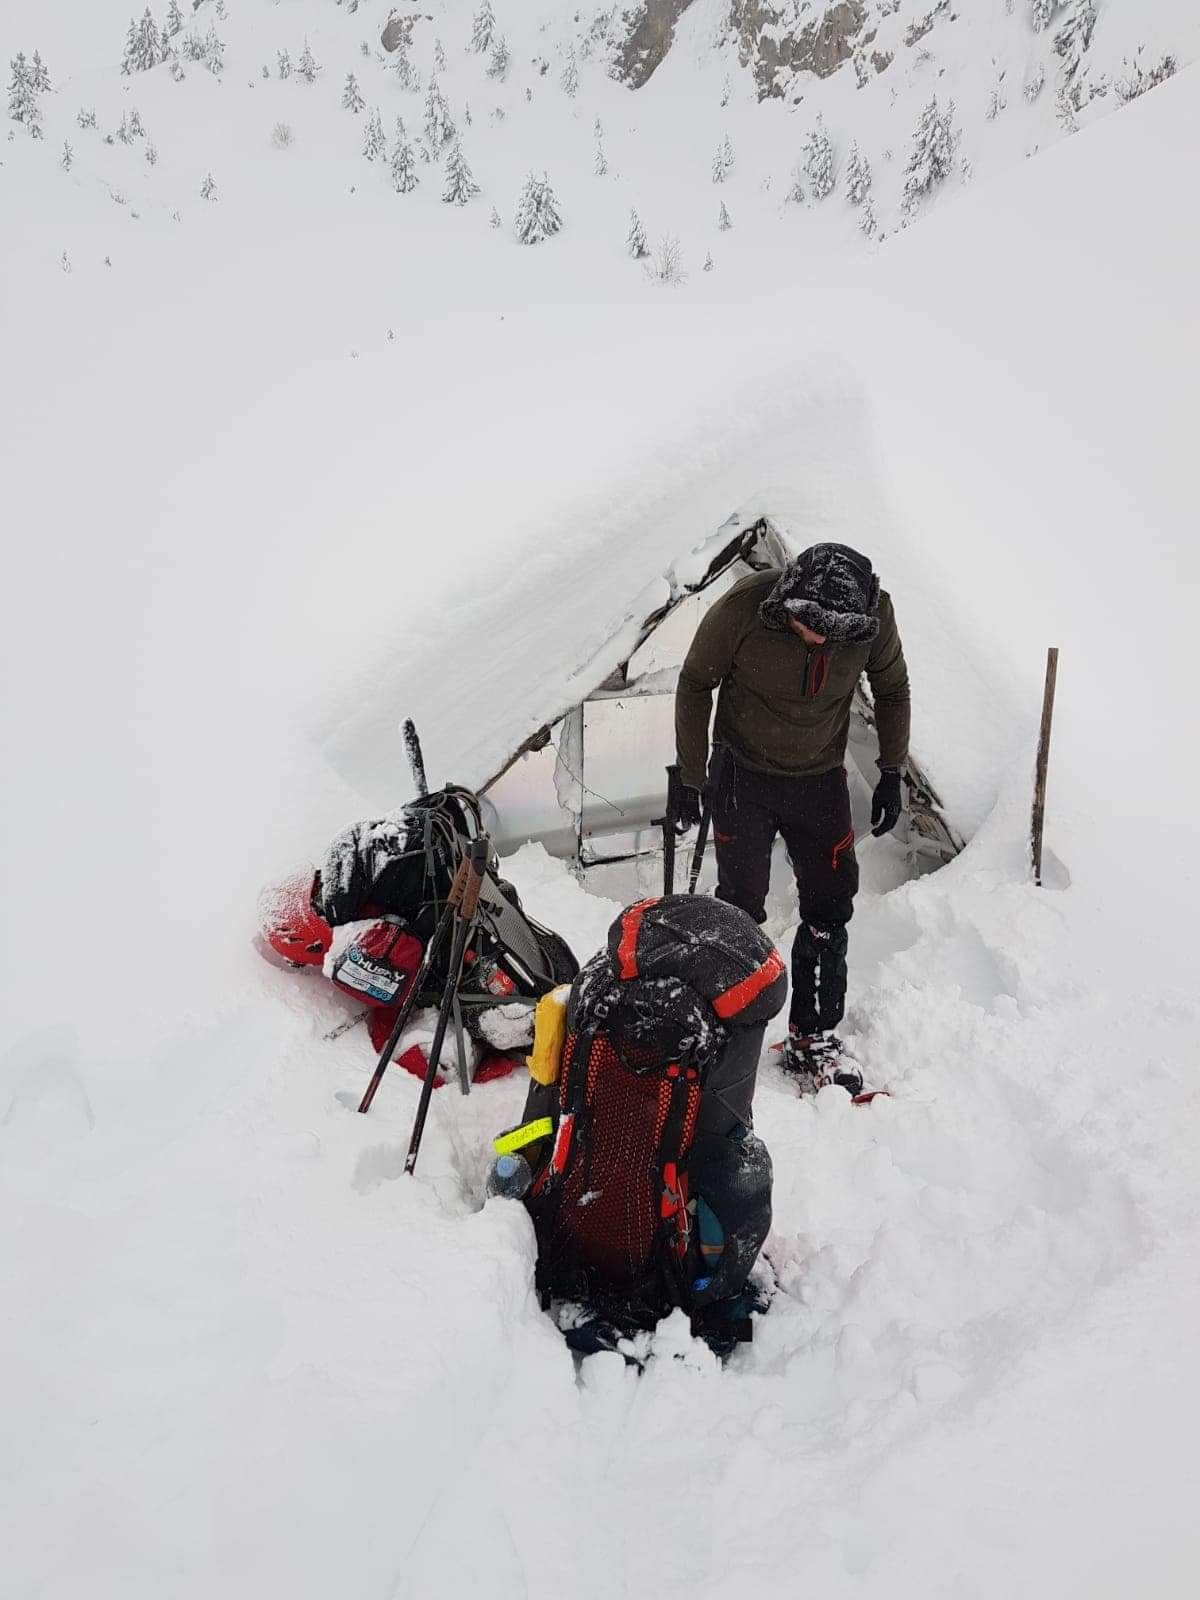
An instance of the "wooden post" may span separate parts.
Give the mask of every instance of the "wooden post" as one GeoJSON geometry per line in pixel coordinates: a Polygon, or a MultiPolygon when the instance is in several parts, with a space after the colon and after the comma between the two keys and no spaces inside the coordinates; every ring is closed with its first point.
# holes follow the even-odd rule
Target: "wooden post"
{"type": "Polygon", "coordinates": [[[1036,768],[1031,830],[1033,871],[1035,885],[1042,886],[1042,856],[1047,774],[1059,650],[1052,646],[1047,652],[1047,659],[1043,703],[1036,768]]]}

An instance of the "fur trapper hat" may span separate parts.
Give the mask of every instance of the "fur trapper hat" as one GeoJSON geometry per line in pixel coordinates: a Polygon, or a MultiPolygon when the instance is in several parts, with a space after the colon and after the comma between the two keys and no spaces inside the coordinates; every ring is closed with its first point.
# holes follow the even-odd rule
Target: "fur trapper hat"
{"type": "Polygon", "coordinates": [[[876,637],[880,628],[877,613],[881,586],[869,559],[846,545],[826,542],[809,548],[786,567],[759,611],[762,621],[772,628],[783,629],[794,619],[835,643],[868,642],[876,637]]]}

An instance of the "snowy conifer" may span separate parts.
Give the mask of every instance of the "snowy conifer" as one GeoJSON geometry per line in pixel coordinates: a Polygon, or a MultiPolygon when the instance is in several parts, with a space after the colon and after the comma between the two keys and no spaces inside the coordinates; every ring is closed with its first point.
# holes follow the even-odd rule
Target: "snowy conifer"
{"type": "Polygon", "coordinates": [[[859,222],[860,229],[867,238],[873,238],[878,230],[872,197],[868,194],[865,198],[861,208],[859,222]]]}
{"type": "Polygon", "coordinates": [[[9,88],[8,109],[10,118],[22,124],[33,138],[42,138],[41,115],[30,67],[23,53],[19,52],[11,62],[12,78],[9,88]]]}
{"type": "Polygon", "coordinates": [[[139,24],[131,19],[126,42],[126,48],[121,70],[123,74],[129,75],[136,71],[150,70],[161,62],[162,48],[158,30],[148,6],[139,24]]]}
{"type": "Polygon", "coordinates": [[[861,205],[866,199],[871,189],[872,177],[869,162],[861,153],[856,142],[853,142],[848,160],[846,184],[846,197],[852,205],[861,205]]]}
{"type": "Polygon", "coordinates": [[[49,91],[51,87],[49,76],[39,52],[35,50],[32,58],[31,73],[32,84],[35,92],[40,93],[49,91]]]}
{"type": "Polygon", "coordinates": [[[644,259],[649,253],[646,232],[636,210],[630,209],[630,223],[626,241],[626,247],[629,255],[635,259],[644,259]]]}
{"type": "Polygon", "coordinates": [[[602,143],[597,139],[594,163],[594,174],[602,177],[608,174],[609,169],[602,143]]]}
{"type": "Polygon", "coordinates": [[[1026,81],[1023,87],[1023,96],[1027,103],[1033,103],[1040,95],[1044,87],[1046,76],[1044,64],[1039,63],[1034,72],[1026,81]]]}
{"type": "Polygon", "coordinates": [[[1070,83],[1080,76],[1083,58],[1091,43],[1097,20],[1097,0],[1074,0],[1070,13],[1054,38],[1054,50],[1062,61],[1062,72],[1064,80],[1070,83]]]}
{"type": "Polygon", "coordinates": [[[281,80],[289,78],[292,71],[292,65],[290,56],[287,50],[278,51],[277,58],[278,75],[281,80]]]}
{"type": "Polygon", "coordinates": [[[687,276],[682,267],[682,252],[679,239],[672,235],[665,235],[660,241],[652,261],[644,268],[651,279],[672,286],[681,285],[687,276]]]}
{"type": "Polygon", "coordinates": [[[204,47],[203,60],[209,71],[215,75],[219,75],[224,66],[224,43],[217,35],[214,28],[210,26],[204,39],[204,47]]]}
{"type": "Polygon", "coordinates": [[[481,54],[491,50],[496,32],[496,21],[490,0],[483,0],[473,19],[473,28],[469,49],[481,54]]]}
{"type": "Polygon", "coordinates": [[[578,66],[574,47],[570,46],[560,81],[563,90],[570,98],[574,98],[578,91],[579,85],[579,77],[578,66]]]}
{"type": "Polygon", "coordinates": [[[341,101],[342,107],[356,114],[364,109],[365,103],[360,91],[354,73],[348,73],[346,80],[341,101]]]}
{"type": "Polygon", "coordinates": [[[728,74],[724,78],[721,95],[720,104],[722,108],[727,106],[731,97],[731,80],[728,74]]]}
{"type": "Polygon", "coordinates": [[[392,186],[399,193],[409,193],[418,185],[418,180],[415,168],[414,154],[401,118],[397,117],[394,143],[390,166],[392,186]]]}
{"type": "Polygon", "coordinates": [[[76,117],[77,125],[81,128],[97,128],[97,119],[95,109],[86,110],[82,107],[76,117]]]}
{"type": "Polygon", "coordinates": [[[421,84],[419,75],[415,72],[405,47],[401,45],[394,53],[392,68],[402,89],[412,92],[419,92],[421,84]]]}
{"type": "Polygon", "coordinates": [[[509,51],[504,36],[500,35],[495,39],[487,71],[488,76],[503,82],[506,76],[510,61],[509,51]]]}
{"type": "Polygon", "coordinates": [[[156,148],[153,143],[148,141],[146,145],[145,154],[145,159],[148,165],[152,167],[156,165],[158,161],[158,154],[156,148]]]}
{"type": "Polygon", "coordinates": [[[480,192],[479,187],[475,182],[463,155],[460,142],[456,139],[447,162],[445,183],[442,196],[443,202],[464,205],[476,194],[480,192]]]}
{"type": "Polygon", "coordinates": [[[121,121],[116,131],[115,138],[121,143],[127,146],[132,143],[132,134],[129,125],[127,115],[123,113],[121,121]]]}
{"type": "Polygon", "coordinates": [[[69,173],[73,164],[73,152],[69,142],[64,141],[62,154],[60,158],[60,165],[65,171],[69,173]]]}
{"type": "Polygon", "coordinates": [[[129,121],[129,133],[134,138],[141,138],[145,136],[145,131],[139,113],[135,107],[131,111],[129,121]]]}
{"type": "Polygon", "coordinates": [[[217,198],[217,187],[210,171],[207,175],[201,187],[200,193],[202,198],[209,200],[213,200],[217,198]]]}
{"type": "Polygon", "coordinates": [[[469,102],[465,102],[464,107],[463,119],[466,126],[471,126],[473,121],[469,102]]]}
{"type": "Polygon", "coordinates": [[[436,71],[440,73],[445,71],[446,67],[446,59],[444,49],[440,38],[435,38],[435,50],[434,55],[436,71]]]}
{"type": "Polygon", "coordinates": [[[1062,0],[1031,0],[1031,20],[1034,31],[1039,32],[1049,24],[1055,13],[1061,8],[1062,0]]]}
{"type": "Polygon", "coordinates": [[[801,169],[798,167],[793,169],[792,176],[792,181],[785,199],[785,203],[802,204],[805,198],[801,169]]]}
{"type": "Polygon", "coordinates": [[[303,52],[296,69],[299,75],[310,85],[314,83],[319,72],[323,70],[314,57],[309,44],[306,38],[303,52]]]}
{"type": "Polygon", "coordinates": [[[61,270],[65,273],[71,273],[72,267],[67,253],[64,249],[60,261],[61,270]]]}
{"type": "Polygon", "coordinates": [[[502,220],[497,209],[493,206],[489,220],[490,227],[494,229],[499,229],[502,225],[502,220]]]}
{"type": "Polygon", "coordinates": [[[386,139],[380,113],[377,107],[371,114],[367,121],[364,138],[363,154],[366,159],[372,161],[386,157],[386,139]]]}
{"type": "Polygon", "coordinates": [[[1005,71],[1001,70],[998,75],[997,81],[989,93],[988,103],[985,115],[988,121],[994,121],[1007,106],[1007,102],[1004,90],[1005,71]]]}
{"type": "Polygon", "coordinates": [[[728,135],[726,134],[713,159],[712,168],[712,182],[717,183],[723,183],[734,163],[734,151],[728,135]]]}
{"type": "Polygon", "coordinates": [[[183,19],[178,0],[170,0],[163,32],[170,37],[175,37],[183,30],[183,19]]]}
{"type": "Polygon", "coordinates": [[[958,138],[953,128],[954,102],[950,101],[945,112],[939,112],[936,95],[921,114],[914,136],[912,149],[905,173],[903,208],[909,215],[915,211],[923,198],[952,172],[958,138]]]}
{"type": "Polygon", "coordinates": [[[817,125],[807,141],[804,168],[810,182],[814,199],[820,200],[827,197],[835,188],[834,155],[832,143],[825,129],[822,119],[818,116],[817,125]]]}
{"type": "Polygon", "coordinates": [[[711,253],[706,253],[706,255],[702,270],[706,272],[712,272],[714,264],[711,253]]]}
{"type": "Polygon", "coordinates": [[[454,124],[436,77],[430,79],[425,104],[424,131],[431,147],[436,154],[455,134],[454,124]]]}
{"type": "Polygon", "coordinates": [[[718,228],[722,231],[729,231],[732,227],[732,222],[725,203],[721,201],[718,222],[718,228]]]}
{"type": "Polygon", "coordinates": [[[519,201],[515,222],[518,239],[525,244],[534,244],[552,236],[562,229],[562,220],[557,201],[544,173],[540,179],[530,172],[519,201]]]}

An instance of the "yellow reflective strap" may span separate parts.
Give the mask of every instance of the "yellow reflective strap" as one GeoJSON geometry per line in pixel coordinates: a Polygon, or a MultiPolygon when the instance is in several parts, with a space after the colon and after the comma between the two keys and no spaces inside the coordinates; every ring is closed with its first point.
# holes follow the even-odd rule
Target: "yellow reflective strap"
{"type": "Polygon", "coordinates": [[[513,1153],[534,1142],[553,1133],[553,1118],[545,1116],[503,1133],[494,1138],[493,1147],[498,1155],[513,1153]]]}

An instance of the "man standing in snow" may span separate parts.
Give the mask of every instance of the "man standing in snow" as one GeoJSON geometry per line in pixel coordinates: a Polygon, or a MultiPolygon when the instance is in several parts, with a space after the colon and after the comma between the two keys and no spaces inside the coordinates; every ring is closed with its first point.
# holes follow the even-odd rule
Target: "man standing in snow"
{"type": "Polygon", "coordinates": [[[717,897],[743,908],[758,924],[764,922],[773,839],[782,834],[796,877],[801,919],[792,945],[791,1002],[785,1063],[810,1088],[833,1080],[855,1094],[863,1084],[834,1032],[845,1011],[847,932],[859,879],[844,760],[854,690],[864,670],[874,696],[880,751],[871,819],[877,837],[893,829],[901,811],[901,773],[908,751],[910,696],[906,665],[890,598],[882,589],[869,559],[844,545],[825,543],[810,548],[787,566],[743,578],[712,606],[698,628],[680,674],[676,698],[676,742],[684,794],[679,821],[688,826],[698,823],[707,777],[718,868],[717,897]],[[711,766],[708,759],[713,692],[718,691],[711,766]]]}

